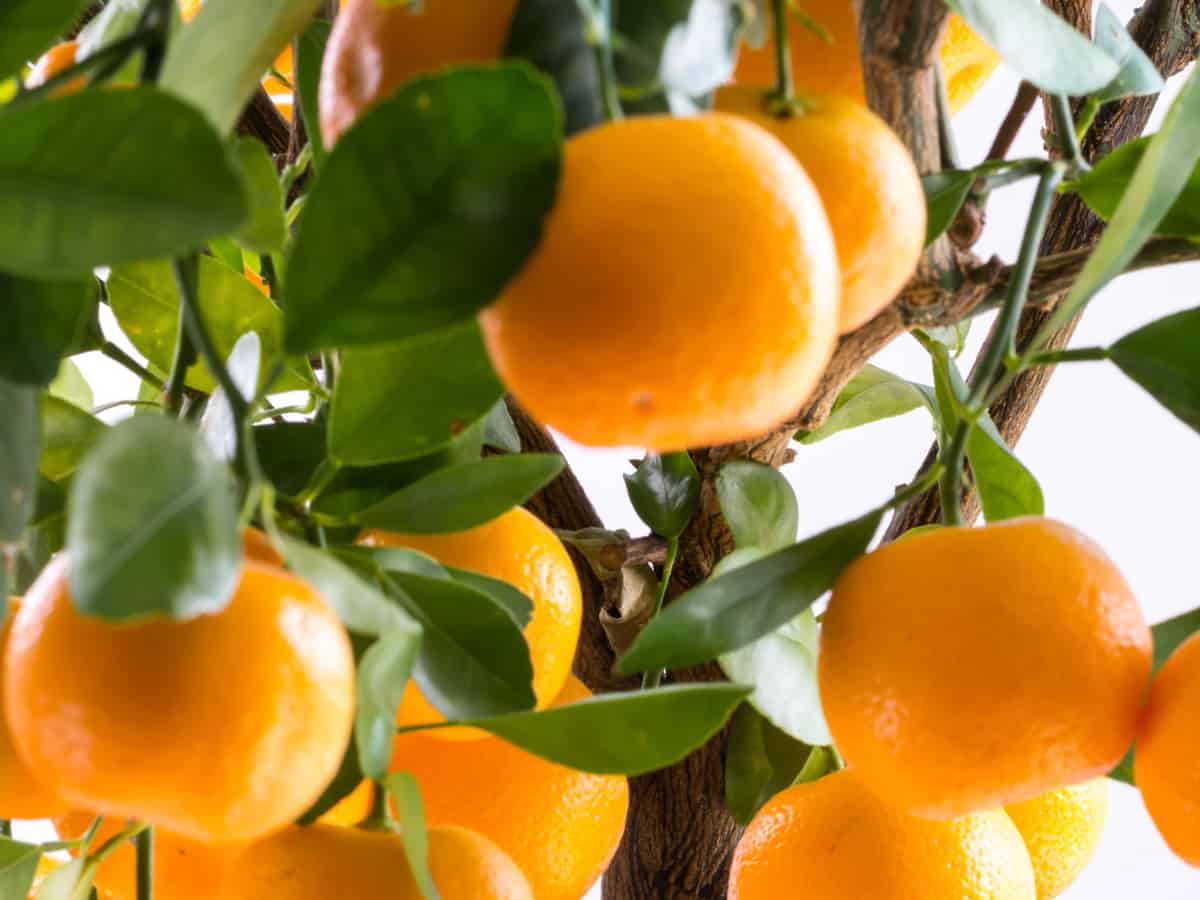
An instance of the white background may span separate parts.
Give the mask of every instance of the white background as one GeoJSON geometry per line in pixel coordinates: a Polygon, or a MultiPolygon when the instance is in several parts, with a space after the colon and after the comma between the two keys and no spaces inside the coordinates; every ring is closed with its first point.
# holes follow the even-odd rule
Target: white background
{"type": "MultiPolygon", "coordinates": [[[[1150,621],[1155,622],[1200,604],[1196,586],[1197,545],[1193,511],[1200,502],[1200,481],[1195,475],[1200,439],[1106,363],[1089,363],[1060,367],[1019,448],[1020,456],[1043,484],[1048,514],[1079,527],[1106,548],[1132,583],[1150,621]]],[[[910,478],[926,453],[932,434],[926,414],[918,412],[840,435],[810,447],[800,447],[797,461],[785,470],[800,500],[802,534],[812,533],[863,512],[910,478]]],[[[1160,841],[1134,789],[1114,784],[1111,816],[1097,859],[1065,897],[1069,900],[1145,896],[1160,900],[1192,900],[1200,895],[1200,873],[1177,860],[1160,841]]],[[[1075,346],[1106,344],[1152,319],[1199,303],[1200,263],[1125,276],[1095,300],[1075,338],[1075,346]]],[[[608,527],[644,531],[628,503],[620,476],[635,450],[597,451],[566,445],[570,461],[608,527]]],[[[1003,67],[955,121],[964,165],[982,159],[1017,87],[1017,77],[1003,67]]],[[[1012,261],[1032,193],[1032,185],[1017,185],[992,196],[987,230],[976,250],[1012,261]]],[[[134,395],[136,387],[129,375],[102,357],[83,361],[98,403],[134,395]]],[[[930,382],[927,358],[913,340],[904,338],[885,351],[875,362],[904,376],[930,382]]],[[[1041,155],[1039,109],[1019,136],[1013,155],[1041,155]]],[[[1127,19],[1137,6],[1132,0],[1108,0],[1117,13],[1127,19]]],[[[972,331],[971,353],[987,331],[981,320],[972,331]]]]}

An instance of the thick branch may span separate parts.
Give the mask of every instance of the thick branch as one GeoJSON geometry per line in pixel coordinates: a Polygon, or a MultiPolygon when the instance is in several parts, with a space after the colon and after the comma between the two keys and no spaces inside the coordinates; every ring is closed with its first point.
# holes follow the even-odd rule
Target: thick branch
{"type": "Polygon", "coordinates": [[[260,87],[243,112],[237,126],[237,131],[239,135],[256,137],[266,145],[272,156],[278,159],[284,158],[288,152],[291,133],[290,127],[280,114],[267,93],[260,87]]]}

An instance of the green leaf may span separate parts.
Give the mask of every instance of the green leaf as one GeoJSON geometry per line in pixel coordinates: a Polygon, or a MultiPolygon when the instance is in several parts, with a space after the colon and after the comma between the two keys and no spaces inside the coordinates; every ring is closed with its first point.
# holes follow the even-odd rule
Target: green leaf
{"type": "Polygon", "coordinates": [[[1095,37],[1096,45],[1118,63],[1120,68],[1118,74],[1105,88],[1094,95],[1095,99],[1102,102],[1115,100],[1130,96],[1156,94],[1164,88],[1164,81],[1151,59],[1138,46],[1121,21],[1108,6],[1101,4],[1096,12],[1095,37]]]}
{"type": "Polygon", "coordinates": [[[171,41],[161,72],[160,83],[206,115],[220,134],[229,133],[276,57],[293,37],[304,29],[320,7],[322,0],[256,0],[252,4],[241,0],[207,0],[196,18],[171,41]]]}
{"type": "Polygon", "coordinates": [[[1067,321],[1110,281],[1125,270],[1154,232],[1188,185],[1200,156],[1200,69],[1193,68],[1158,132],[1151,140],[1109,224],[1066,297],[1057,307],[1044,329],[1056,329],[1067,321]]]}
{"type": "Polygon", "coordinates": [[[37,900],[75,900],[89,895],[95,870],[87,867],[87,857],[80,856],[65,863],[51,872],[43,881],[36,896],[37,900]]]}
{"type": "Polygon", "coordinates": [[[1000,5],[988,0],[946,0],[948,6],[956,12],[1026,80],[1047,92],[1075,96],[1089,94],[1109,85],[1118,74],[1118,63],[1063,19],[1042,5],[1041,0],[1008,0],[1000,5]]]}
{"type": "MultiPolygon", "coordinates": [[[[1083,173],[1078,180],[1066,186],[1067,190],[1079,194],[1091,209],[1105,219],[1112,219],[1136,171],[1150,145],[1151,138],[1140,138],[1123,145],[1106,156],[1088,172],[1083,173]]],[[[1200,165],[1193,168],[1181,193],[1154,229],[1155,233],[1169,236],[1184,237],[1200,237],[1200,165]]]]}
{"type": "Polygon", "coordinates": [[[1200,609],[1195,609],[1154,625],[1152,629],[1154,650],[1153,664],[1155,672],[1163,665],[1179,646],[1200,630],[1200,609]]]}
{"type": "Polygon", "coordinates": [[[498,296],[540,241],[542,222],[555,200],[562,142],[561,114],[550,83],[523,64],[463,67],[412,81],[369,112],[340,140],[311,191],[288,262],[287,346],[294,351],[392,342],[468,319],[498,296]]]}
{"type": "Polygon", "coordinates": [[[0,6],[0,77],[17,74],[26,62],[35,58],[69,30],[79,14],[89,4],[84,0],[5,0],[0,6]]]}
{"type": "Polygon", "coordinates": [[[361,769],[368,778],[379,779],[387,775],[392,756],[392,747],[396,732],[396,718],[421,642],[421,632],[414,629],[383,634],[368,650],[358,665],[355,737],[361,769]]]}
{"type": "Polygon", "coordinates": [[[297,821],[297,825],[308,826],[313,824],[356,790],[363,781],[364,776],[360,767],[356,742],[352,734],[339,768],[333,779],[313,804],[297,821]]]}
{"type": "Polygon", "coordinates": [[[287,234],[284,219],[284,196],[275,164],[264,144],[254,138],[238,138],[232,149],[233,160],[241,174],[249,209],[249,216],[235,235],[237,242],[245,249],[258,254],[268,254],[282,250],[287,234]]]}
{"type": "Polygon", "coordinates": [[[867,365],[850,381],[837,397],[829,417],[821,427],[797,436],[801,444],[813,444],[840,432],[878,421],[899,416],[924,406],[932,409],[934,405],[931,387],[912,382],[872,365],[867,365]]]}
{"type": "Polygon", "coordinates": [[[471,319],[454,327],[419,336],[400,343],[348,350],[344,353],[330,412],[329,455],[345,466],[367,466],[424,456],[448,445],[467,425],[487,415],[504,391],[489,362],[477,323],[471,319]]]}
{"type": "Polygon", "coordinates": [[[506,611],[520,630],[526,628],[531,620],[534,606],[531,599],[510,583],[468,570],[449,568],[448,572],[456,580],[488,596],[506,611]]]}
{"type": "Polygon", "coordinates": [[[732,682],[753,686],[754,692],[748,699],[750,704],[773,724],[794,739],[816,745],[832,744],[832,738],[823,714],[817,680],[817,622],[811,610],[807,610],[790,622],[746,646],[719,657],[719,665],[732,682]]]}
{"type": "Polygon", "coordinates": [[[679,761],[719,731],[738,704],[750,693],[747,687],[726,683],[700,683],[664,687],[651,690],[608,693],[539,711],[514,714],[476,721],[472,723],[535,755],[583,772],[635,775],[658,770],[679,761]]]}
{"type": "Polygon", "coordinates": [[[464,530],[485,523],[525,501],[557,476],[563,467],[562,457],[552,454],[521,454],[512,456],[491,457],[440,469],[404,488],[356,516],[359,525],[409,533],[443,533],[464,530]]]}
{"type": "Polygon", "coordinates": [[[781,549],[795,543],[798,526],[798,507],[795,494],[786,478],[776,468],[748,460],[737,460],[724,464],[715,481],[715,487],[722,512],[738,547],[755,547],[770,551],[781,549]]]}
{"type": "Polygon", "coordinates": [[[450,720],[466,720],[531,709],[536,701],[532,686],[533,670],[525,637],[508,611],[487,594],[459,582],[399,572],[388,572],[391,587],[423,627],[424,635],[413,676],[426,700],[450,720]]]}
{"type": "Polygon", "coordinates": [[[865,551],[877,529],[883,512],[876,510],[860,518],[841,525],[726,574],[714,577],[668,605],[638,636],[628,653],[617,662],[617,670],[624,674],[655,669],[675,668],[703,662],[747,645],[796,618],[832,587],[842,570],[865,551]]]}
{"type": "Polygon", "coordinates": [[[835,748],[819,746],[812,748],[802,768],[792,783],[797,785],[814,782],[827,775],[839,770],[843,765],[837,755],[835,748]]]}
{"type": "Polygon", "coordinates": [[[0,898],[16,900],[24,900],[28,897],[42,853],[40,846],[23,843],[4,837],[0,837],[0,898]]]}
{"type": "Polygon", "coordinates": [[[94,267],[178,254],[196,248],[209,238],[236,229],[247,214],[241,186],[215,133],[195,110],[151,86],[87,92],[45,102],[32,103],[4,114],[4,140],[0,142],[0,234],[0,269],[33,277],[88,276],[94,267]]]}
{"type": "Polygon", "coordinates": [[[1196,353],[1200,334],[1200,308],[1194,308],[1159,319],[1121,338],[1109,350],[1110,359],[1128,376],[1183,422],[1200,432],[1200,359],[1196,353]]]}
{"type": "MultiPolygon", "coordinates": [[[[110,305],[122,329],[140,353],[161,371],[169,371],[173,360],[179,320],[179,296],[171,266],[165,260],[121,266],[113,270],[107,282],[110,305]]],[[[256,332],[261,342],[265,370],[281,353],[282,316],[276,306],[242,275],[210,256],[201,256],[199,262],[199,305],[219,354],[224,358],[230,356],[238,339],[248,332],[256,332]]],[[[302,361],[296,360],[276,386],[280,391],[307,387],[312,377],[304,372],[302,361]]],[[[188,370],[187,384],[206,393],[214,390],[217,384],[201,361],[188,370]]]]}
{"type": "Polygon", "coordinates": [[[47,388],[50,395],[69,403],[81,409],[90,409],[94,404],[94,399],[91,388],[77,365],[69,359],[64,359],[61,363],[57,375],[47,388]]]}
{"type": "Polygon", "coordinates": [[[986,414],[970,432],[966,450],[985,518],[989,523],[1029,515],[1043,516],[1045,508],[1043,493],[1037,480],[1012,452],[990,418],[986,414]]]}
{"type": "Polygon", "coordinates": [[[325,460],[326,446],[325,430],[321,422],[285,422],[279,423],[265,423],[253,429],[259,461],[269,481],[284,495],[294,495],[300,492],[310,481],[317,467],[325,460]]]}
{"type": "Polygon", "coordinates": [[[927,205],[927,227],[924,246],[928,247],[952,225],[978,176],[972,171],[949,170],[925,175],[922,179],[927,205]]]}
{"type": "Polygon", "coordinates": [[[34,510],[38,480],[39,420],[38,393],[35,388],[13,384],[0,378],[0,437],[0,545],[18,542],[34,510]]]}
{"type": "Polygon", "coordinates": [[[41,452],[38,464],[40,474],[53,481],[59,481],[75,471],[83,457],[108,431],[108,427],[98,419],[68,402],[53,396],[43,396],[40,405],[41,452]]]}
{"type": "Polygon", "coordinates": [[[130,418],[109,431],[85,459],[71,485],[68,531],[71,600],[80,613],[113,621],[129,621],[157,614],[180,620],[217,612],[226,607],[236,586],[241,559],[238,513],[233,482],[225,466],[211,454],[197,430],[162,415],[130,418]]]}
{"type": "Polygon", "coordinates": [[[624,475],[629,498],[640,519],[656,533],[668,538],[676,538],[684,531],[698,508],[701,484],[699,474],[689,454],[685,451],[666,454],[648,453],[633,474],[624,475]]]}
{"type": "Polygon", "coordinates": [[[734,819],[741,825],[748,825],[758,811],[776,794],[790,786],[803,768],[810,754],[810,748],[779,730],[750,706],[742,705],[731,718],[725,766],[725,802],[734,819]]]}
{"type": "Polygon", "coordinates": [[[319,123],[318,98],[319,77],[326,44],[331,31],[330,23],[321,20],[311,22],[297,40],[298,49],[295,66],[295,92],[297,100],[296,106],[302,114],[313,155],[313,168],[320,171],[327,155],[319,123]]]}
{"type": "MultiPolygon", "coordinates": [[[[136,29],[148,0],[108,0],[103,9],[80,32],[77,38],[79,45],[76,58],[86,58],[101,48],[131,35],[136,29]]],[[[142,56],[139,52],[132,57],[131,62],[140,66],[142,56]]]]}
{"type": "Polygon", "coordinates": [[[424,811],[418,783],[410,773],[398,772],[387,777],[384,785],[394,801],[399,829],[399,837],[403,844],[408,864],[424,900],[438,900],[439,896],[428,867],[428,839],[424,811]]]}
{"type": "MultiPolygon", "coordinates": [[[[238,426],[225,388],[218,386],[209,399],[199,424],[199,429],[212,451],[219,458],[228,462],[236,459],[239,442],[238,426]]],[[[238,339],[225,365],[242,398],[248,402],[253,399],[261,367],[261,342],[255,332],[248,332],[238,339]]]]}
{"type": "Polygon", "coordinates": [[[487,446],[513,454],[521,452],[521,439],[504,398],[502,398],[496,402],[488,413],[485,422],[483,441],[487,446]]]}
{"type": "Polygon", "coordinates": [[[39,281],[0,273],[0,309],[4,310],[5,327],[0,331],[0,377],[19,384],[44,385],[56,377],[62,357],[75,350],[96,307],[95,283],[91,278],[68,281],[39,281]]]}
{"type": "Polygon", "coordinates": [[[577,3],[563,3],[559,0],[520,0],[513,16],[504,53],[505,57],[525,59],[554,80],[565,109],[566,133],[571,135],[603,122],[605,118],[594,51],[588,40],[589,24],[586,7],[577,3]]]}

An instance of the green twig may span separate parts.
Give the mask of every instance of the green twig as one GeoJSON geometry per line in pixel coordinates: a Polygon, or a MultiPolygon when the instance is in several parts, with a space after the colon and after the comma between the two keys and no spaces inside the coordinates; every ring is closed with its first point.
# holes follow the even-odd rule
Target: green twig
{"type": "Polygon", "coordinates": [[[602,99],[606,116],[611,121],[618,121],[625,118],[621,103],[614,59],[614,6],[617,0],[596,0],[590,37],[595,57],[602,99]]]}
{"type": "Polygon", "coordinates": [[[1102,104],[1096,96],[1089,96],[1085,102],[1074,130],[1076,141],[1081,143],[1094,121],[1102,104]]]}
{"type": "Polygon", "coordinates": [[[135,837],[136,859],[136,900],[153,900],[154,868],[153,864],[154,846],[154,830],[148,826],[135,837]]]}
{"type": "Polygon", "coordinates": [[[943,524],[950,526],[959,526],[963,524],[961,509],[961,489],[964,467],[964,459],[966,446],[972,424],[964,418],[957,425],[950,439],[942,449],[940,456],[942,465],[942,472],[939,482],[939,494],[941,502],[943,524]]]}
{"type": "Polygon", "coordinates": [[[11,838],[12,836],[12,827],[11,820],[7,819],[0,819],[0,836],[11,838]]]}
{"type": "Polygon", "coordinates": [[[186,379],[187,371],[196,360],[196,352],[185,324],[185,305],[181,303],[178,319],[176,347],[168,378],[163,388],[162,405],[167,412],[173,415],[181,415],[183,408],[183,401],[186,388],[186,379]]]}
{"type": "Polygon", "coordinates": [[[1084,158],[1076,132],[1076,127],[1070,106],[1069,98],[1064,95],[1050,94],[1052,114],[1059,149],[1071,167],[1072,174],[1088,170],[1089,166],[1084,158]]]}
{"type": "Polygon", "coordinates": [[[773,0],[774,45],[775,55],[776,79],[774,98],[783,109],[790,109],[795,97],[788,24],[789,20],[788,0],[773,0]]]}
{"type": "Polygon", "coordinates": [[[1029,361],[1031,365],[1056,365],[1060,363],[1102,361],[1107,360],[1110,355],[1108,348],[1098,347],[1081,348],[1044,351],[1034,354],[1029,361]]]}
{"type": "Polygon", "coordinates": [[[149,0],[138,27],[147,34],[141,77],[142,82],[157,82],[166,53],[169,30],[174,0],[149,0]]]}
{"type": "MultiPolygon", "coordinates": [[[[660,582],[651,619],[657,616],[663,607],[665,599],[679,551],[679,537],[667,538],[667,547],[666,556],[662,569],[660,582]]],[[[665,672],[660,669],[646,672],[643,677],[642,686],[643,690],[656,688],[660,685],[665,672]]]]}
{"type": "Polygon", "coordinates": [[[935,67],[935,92],[937,104],[940,151],[942,169],[956,170],[960,168],[960,159],[952,123],[952,114],[949,101],[943,64],[939,61],[935,67]]]}
{"type": "Polygon", "coordinates": [[[101,354],[120,365],[143,381],[160,391],[164,390],[166,386],[162,379],[140,364],[117,345],[106,340],[100,349],[101,354]]]}

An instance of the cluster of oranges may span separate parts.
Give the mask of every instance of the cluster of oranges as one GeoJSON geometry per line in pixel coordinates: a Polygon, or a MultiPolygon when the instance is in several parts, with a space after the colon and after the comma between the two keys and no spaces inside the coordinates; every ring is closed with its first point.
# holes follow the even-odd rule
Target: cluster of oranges
{"type": "MultiPolygon", "coordinates": [[[[166,900],[237,900],[267,897],[303,900],[332,897],[419,897],[400,837],[373,823],[374,790],[365,783],[309,828],[293,825],[330,783],[348,746],[355,706],[354,658],[346,631],[315,589],[289,572],[263,533],[247,531],[239,584],[224,611],[181,622],[154,618],[121,625],[79,615],[70,600],[67,555],[52,560],[21,600],[14,602],[3,636],[3,716],[0,720],[0,816],[18,819],[51,818],[64,840],[80,839],[98,814],[106,817],[91,841],[93,851],[134,822],[156,826],[155,895],[166,900]]],[[[629,797],[625,778],[577,772],[532,756],[482,732],[450,728],[396,740],[392,769],[412,773],[420,786],[429,825],[429,866],[443,896],[495,900],[577,900],[602,875],[622,836],[629,797]]],[[[462,533],[417,537],[375,531],[362,535],[363,544],[411,547],[453,565],[506,581],[532,598],[534,611],[527,627],[538,707],[584,699],[588,692],[569,672],[579,634],[582,597],[573,566],[558,538],[531,514],[518,508],[485,525],[462,533]]],[[[135,900],[135,850],[126,843],[99,863],[95,885],[113,900],[135,900]]],[[[402,726],[443,720],[412,685],[397,718],[402,726]]]]}

